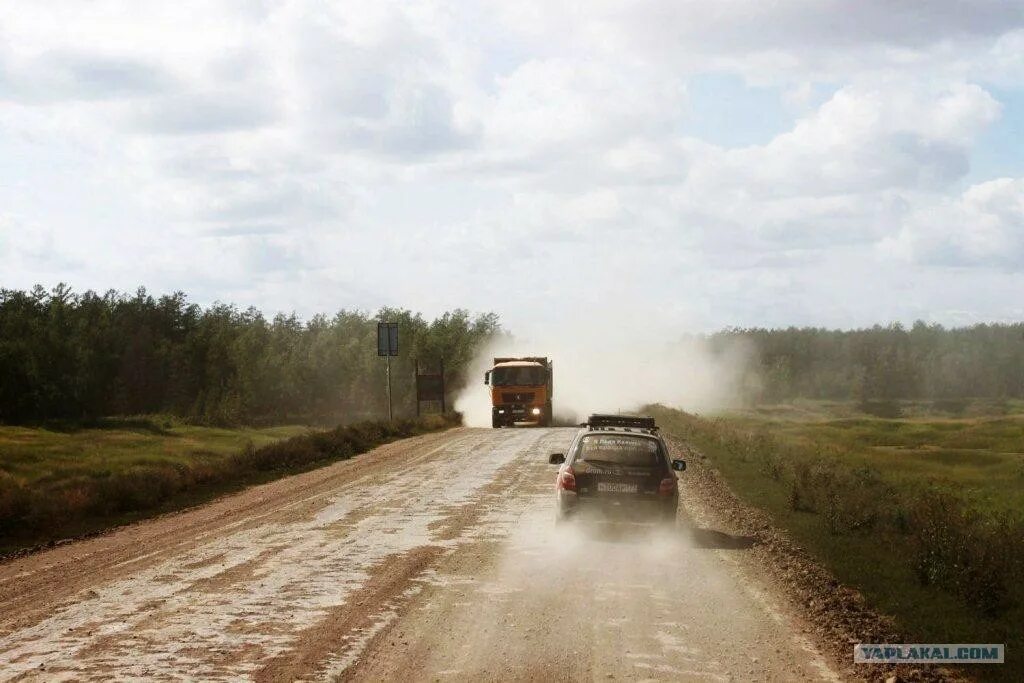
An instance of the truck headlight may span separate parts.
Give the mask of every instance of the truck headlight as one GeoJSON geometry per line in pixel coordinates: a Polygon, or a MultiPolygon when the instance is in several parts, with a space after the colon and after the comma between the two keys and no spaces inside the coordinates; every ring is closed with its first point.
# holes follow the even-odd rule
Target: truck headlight
{"type": "Polygon", "coordinates": [[[539,416],[541,413],[541,409],[538,407],[534,407],[531,411],[531,413],[535,416],[539,416]]]}
{"type": "Polygon", "coordinates": [[[499,409],[498,412],[500,414],[504,414],[504,409],[499,409]]]}

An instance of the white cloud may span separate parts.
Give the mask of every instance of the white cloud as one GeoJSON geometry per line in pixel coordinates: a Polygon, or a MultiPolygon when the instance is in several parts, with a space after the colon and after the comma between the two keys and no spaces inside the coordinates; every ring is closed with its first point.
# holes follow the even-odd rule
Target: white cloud
{"type": "Polygon", "coordinates": [[[18,60],[0,54],[0,98],[10,101],[21,101],[31,103],[48,103],[72,100],[101,100],[143,97],[174,88],[174,78],[158,65],[129,56],[67,49],[50,51],[18,60]]]}
{"type": "MultiPolygon", "coordinates": [[[[197,297],[311,311],[388,303],[433,310],[456,305],[498,310],[519,330],[601,304],[641,302],[638,319],[655,310],[674,326],[814,319],[816,312],[859,323],[925,312],[940,296],[926,291],[914,305],[886,297],[884,288],[907,277],[893,263],[941,290],[927,270],[955,265],[1016,270],[1021,261],[1020,181],[978,182],[964,193],[973,149],[1001,115],[999,88],[1024,88],[1024,11],[1019,3],[943,1],[895,10],[891,2],[816,0],[705,2],[465,3],[186,2],[103,2],[0,6],[0,155],[17,160],[13,170],[0,172],[0,198],[9,214],[0,284],[24,286],[69,268],[83,286],[195,288],[197,297]],[[756,146],[713,144],[686,134],[693,116],[687,80],[708,72],[767,87],[793,119],[756,146]],[[45,225],[54,245],[49,263],[18,236],[14,225],[45,225]],[[832,302],[845,291],[861,291],[865,302],[837,309],[832,302]]],[[[727,102],[757,128],[761,98],[727,102]]],[[[986,291],[997,291],[999,278],[986,271],[986,291]]],[[[977,310],[998,311],[996,299],[977,310]]]]}
{"type": "Polygon", "coordinates": [[[708,155],[692,174],[693,191],[701,196],[727,188],[748,195],[773,196],[816,196],[876,191],[898,188],[927,188],[944,186],[966,174],[968,146],[974,136],[999,115],[999,105],[985,90],[973,84],[955,84],[939,90],[922,89],[901,82],[868,88],[853,85],[841,89],[819,109],[797,123],[793,130],[777,137],[766,145],[730,150],[708,155]]]}
{"type": "Polygon", "coordinates": [[[508,76],[497,78],[498,94],[484,114],[488,143],[497,149],[528,150],[548,156],[565,148],[603,147],[626,140],[670,137],[672,130],[685,110],[685,89],[683,80],[622,64],[597,63],[585,60],[548,59],[527,61],[508,76]]]}
{"type": "Polygon", "coordinates": [[[240,92],[222,89],[214,92],[181,94],[153,99],[135,112],[132,118],[133,122],[142,132],[160,135],[192,135],[252,130],[269,126],[277,122],[280,116],[275,103],[263,95],[256,97],[252,93],[244,91],[240,92]]]}
{"type": "Polygon", "coordinates": [[[882,251],[919,263],[984,268],[1004,268],[1024,272],[1024,179],[1000,178],[971,186],[958,198],[924,205],[909,215],[897,235],[885,239],[879,246],[882,251]]]}
{"type": "Polygon", "coordinates": [[[784,0],[768,3],[758,0],[735,0],[710,4],[702,0],[648,0],[634,4],[608,0],[560,5],[538,0],[524,0],[514,3],[494,2],[503,22],[538,50],[559,50],[628,56],[629,60],[668,65],[682,72],[729,70],[765,82],[794,79],[841,80],[911,68],[922,72],[955,71],[959,76],[983,62],[988,66],[1012,58],[1010,46],[996,42],[1024,25],[1024,7],[998,0],[946,0],[897,6],[888,0],[784,0]]]}

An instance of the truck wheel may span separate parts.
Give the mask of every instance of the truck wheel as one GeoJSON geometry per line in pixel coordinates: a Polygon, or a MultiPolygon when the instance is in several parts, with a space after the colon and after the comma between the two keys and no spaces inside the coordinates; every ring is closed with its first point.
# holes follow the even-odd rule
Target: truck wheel
{"type": "Polygon", "coordinates": [[[492,417],[492,428],[496,429],[501,427],[502,426],[498,418],[493,416],[492,417]]]}

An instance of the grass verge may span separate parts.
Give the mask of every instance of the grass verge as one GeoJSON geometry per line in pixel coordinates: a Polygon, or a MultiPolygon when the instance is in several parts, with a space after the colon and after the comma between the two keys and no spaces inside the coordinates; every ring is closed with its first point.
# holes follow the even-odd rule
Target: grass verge
{"type": "Polygon", "coordinates": [[[130,521],[199,503],[224,493],[347,458],[388,442],[460,424],[461,417],[454,414],[413,420],[367,421],[320,432],[297,426],[236,430],[183,426],[158,419],[115,420],[98,428],[74,429],[0,428],[0,555],[109,528],[130,521]]]}
{"type": "Polygon", "coordinates": [[[1024,524],[1019,492],[1024,481],[1023,455],[1015,451],[1024,445],[1024,418],[1011,417],[960,419],[918,418],[899,420],[860,417],[836,420],[827,415],[771,417],[752,413],[708,419],[656,406],[648,408],[667,433],[689,441],[709,458],[735,493],[746,502],[767,511],[775,521],[843,583],[859,590],[873,607],[894,617],[913,643],[1006,643],[1007,665],[973,667],[970,673],[999,680],[1024,680],[1024,637],[1019,626],[1024,622],[1024,589],[1017,579],[1024,568],[1024,524]]]}

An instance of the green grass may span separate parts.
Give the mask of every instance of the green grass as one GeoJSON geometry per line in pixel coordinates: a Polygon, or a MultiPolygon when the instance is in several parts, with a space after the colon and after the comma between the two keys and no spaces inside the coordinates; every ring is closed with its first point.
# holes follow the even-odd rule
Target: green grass
{"type": "Polygon", "coordinates": [[[52,484],[82,476],[97,477],[122,472],[139,465],[187,465],[197,461],[216,461],[239,452],[251,444],[256,448],[310,431],[308,427],[295,425],[261,428],[228,429],[185,425],[161,418],[144,418],[111,423],[110,427],[71,429],[0,426],[0,470],[29,486],[52,484]]]}
{"type": "Polygon", "coordinates": [[[1023,569],[1024,457],[1024,414],[954,418],[907,409],[905,419],[881,419],[864,416],[851,404],[807,404],[765,407],[706,419],[658,407],[650,408],[666,432],[689,440],[708,456],[736,494],[745,501],[770,513],[775,521],[846,584],[858,588],[875,608],[894,616],[914,642],[1007,643],[1008,665],[976,671],[988,679],[1024,680],[1024,638],[1019,625],[1024,624],[1024,589],[1017,579],[1023,569]],[[921,530],[934,520],[920,512],[927,497],[936,491],[945,496],[951,513],[936,523],[965,548],[982,575],[970,573],[971,563],[950,570],[963,573],[960,584],[936,581],[923,586],[915,567],[915,543],[928,536],[921,530]],[[879,511],[878,519],[861,528],[829,524],[829,500],[855,514],[860,510],[879,511]],[[964,584],[988,585],[989,579],[1009,591],[995,614],[982,608],[978,596],[986,592],[962,588],[964,584]],[[811,511],[794,509],[794,490],[818,501],[811,511]],[[1007,519],[1007,537],[994,524],[1007,519]]]}
{"type": "Polygon", "coordinates": [[[866,417],[832,418],[828,412],[803,413],[804,418],[766,416],[762,413],[746,411],[720,416],[729,427],[747,430],[767,430],[774,436],[805,451],[840,454],[844,463],[852,467],[866,467],[878,472],[884,480],[900,489],[938,486],[967,501],[972,507],[989,512],[1024,512],[1024,414],[994,417],[952,418],[916,416],[897,420],[866,417]]]}

